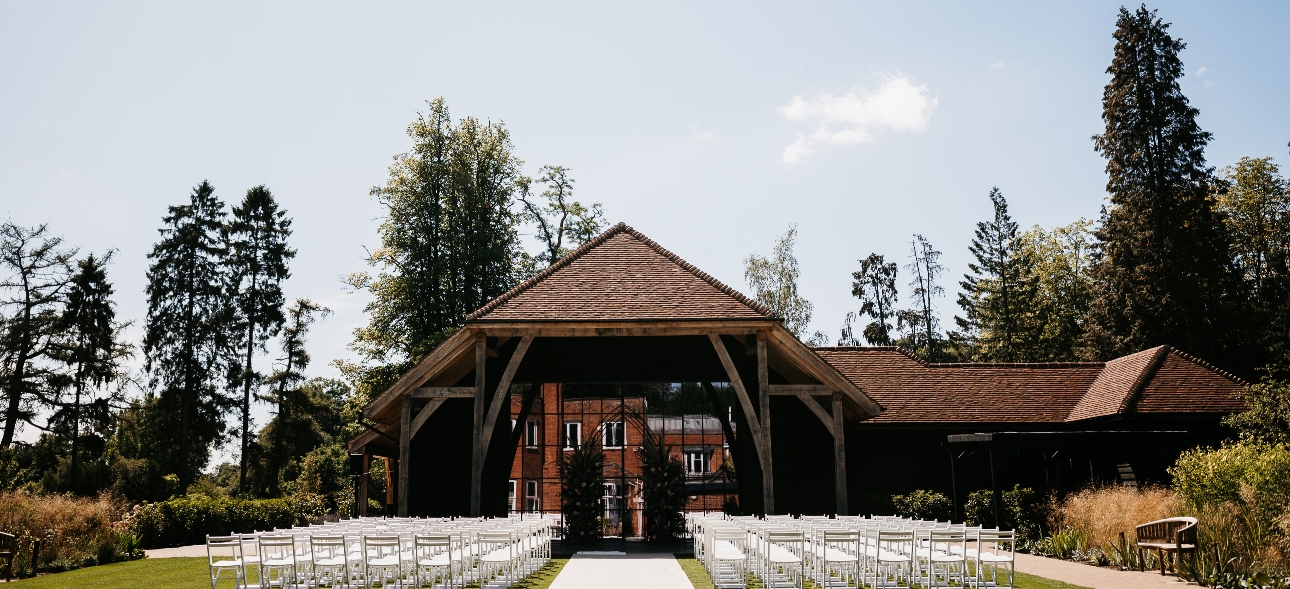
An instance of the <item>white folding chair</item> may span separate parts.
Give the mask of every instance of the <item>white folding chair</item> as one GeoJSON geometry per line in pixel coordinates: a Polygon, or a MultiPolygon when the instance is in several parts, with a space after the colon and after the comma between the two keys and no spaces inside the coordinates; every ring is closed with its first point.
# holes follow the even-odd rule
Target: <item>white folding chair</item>
{"type": "Polygon", "coordinates": [[[976,568],[974,578],[974,584],[978,587],[996,587],[1000,586],[998,575],[1000,567],[1005,568],[1007,579],[1007,587],[1012,588],[1014,584],[1015,568],[1015,531],[1002,531],[997,530],[981,530],[977,536],[978,541],[974,557],[976,568]]]}
{"type": "Polygon", "coordinates": [[[298,568],[295,553],[295,539],[289,535],[272,535],[262,534],[256,539],[260,558],[261,578],[261,588],[275,586],[284,588],[293,587],[297,578],[298,568]],[[275,581],[274,575],[275,571],[278,575],[275,581]]]}
{"type": "Polygon", "coordinates": [[[335,588],[338,584],[343,588],[348,584],[350,578],[345,539],[343,535],[310,535],[309,540],[314,586],[319,587],[324,585],[335,588]]]}
{"type": "Polygon", "coordinates": [[[363,579],[366,587],[370,589],[378,579],[383,589],[392,584],[402,585],[403,577],[402,563],[400,558],[401,546],[399,536],[390,534],[378,535],[362,535],[363,579]]]}
{"type": "Polygon", "coordinates": [[[428,582],[431,587],[458,587],[453,557],[453,553],[459,550],[452,535],[446,534],[417,535],[413,537],[415,563],[415,581],[418,588],[424,587],[428,582]]]}
{"type": "Polygon", "coordinates": [[[243,586],[245,581],[244,577],[245,573],[243,561],[241,555],[241,546],[240,539],[236,536],[211,536],[207,535],[206,540],[211,588],[216,589],[216,585],[220,576],[223,571],[232,571],[234,575],[234,587],[243,586]]]}

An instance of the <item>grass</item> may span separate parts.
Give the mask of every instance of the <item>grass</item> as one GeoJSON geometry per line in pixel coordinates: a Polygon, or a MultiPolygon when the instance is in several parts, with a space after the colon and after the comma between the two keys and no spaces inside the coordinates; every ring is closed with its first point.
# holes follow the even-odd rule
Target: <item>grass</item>
{"type": "MultiPolygon", "coordinates": [[[[201,589],[209,585],[206,558],[162,558],[110,564],[23,580],[4,585],[5,589],[75,589],[79,588],[110,589],[128,589],[138,587],[141,580],[147,579],[147,589],[201,589]]],[[[568,558],[554,558],[531,577],[513,587],[520,589],[548,589],[551,583],[568,561],[568,558]]],[[[699,561],[690,557],[677,557],[677,561],[696,589],[706,589],[712,587],[711,579],[699,561]]],[[[1078,586],[1024,574],[1016,573],[1016,589],[1085,589],[1078,586]]],[[[232,587],[231,576],[228,581],[221,580],[220,587],[232,587]]]]}

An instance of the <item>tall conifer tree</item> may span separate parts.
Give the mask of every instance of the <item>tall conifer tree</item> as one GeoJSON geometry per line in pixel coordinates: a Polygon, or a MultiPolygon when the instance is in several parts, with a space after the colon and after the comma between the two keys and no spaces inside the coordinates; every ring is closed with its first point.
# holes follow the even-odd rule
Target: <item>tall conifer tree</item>
{"type": "Polygon", "coordinates": [[[1162,344],[1173,345],[1226,366],[1235,359],[1234,336],[1241,329],[1230,312],[1230,261],[1225,231],[1210,194],[1212,169],[1205,166],[1204,149],[1212,135],[1201,130],[1196,121],[1198,111],[1190,106],[1177,81],[1184,75],[1179,53],[1186,45],[1168,34],[1168,25],[1144,7],[1132,12],[1122,8],[1117,22],[1115,56],[1107,72],[1113,77],[1103,90],[1105,133],[1094,137],[1096,149],[1105,159],[1111,205],[1096,233],[1100,256],[1093,270],[1094,286],[1086,343],[1091,356],[1106,359],[1162,344]]]}
{"type": "Polygon", "coordinates": [[[224,204],[215,196],[213,187],[206,180],[193,189],[189,204],[171,206],[160,231],[162,239],[153,247],[148,275],[148,309],[144,342],[145,366],[157,395],[154,422],[164,443],[155,449],[166,472],[176,474],[182,486],[192,482],[207,462],[212,444],[220,440],[224,433],[223,413],[232,407],[232,401],[221,392],[220,379],[231,357],[230,338],[232,305],[227,302],[226,245],[224,204]]]}
{"type": "Polygon", "coordinates": [[[265,350],[265,342],[279,330],[284,320],[282,282],[290,277],[289,262],[297,253],[287,245],[291,222],[264,185],[249,189],[241,204],[233,208],[232,220],[229,227],[230,239],[229,263],[235,286],[233,300],[237,310],[241,352],[241,368],[238,380],[241,389],[241,447],[239,477],[239,490],[245,491],[250,440],[250,411],[253,389],[257,387],[260,375],[253,370],[254,353],[265,350]]]}
{"type": "Polygon", "coordinates": [[[310,431],[300,432],[301,426],[308,430],[314,428],[312,420],[302,419],[292,414],[301,414],[311,410],[311,399],[308,393],[301,388],[305,380],[304,370],[311,361],[304,344],[310,326],[319,315],[324,318],[331,312],[307,299],[297,299],[288,311],[286,325],[282,332],[282,366],[267,379],[271,393],[267,399],[275,406],[276,414],[268,430],[270,452],[268,458],[269,471],[266,475],[267,494],[273,498],[280,494],[281,468],[293,457],[288,449],[292,441],[315,432],[310,431]]]}
{"type": "Polygon", "coordinates": [[[61,358],[72,370],[71,376],[73,395],[70,418],[71,424],[71,458],[69,466],[69,487],[78,492],[79,449],[80,445],[83,399],[97,388],[117,378],[121,360],[130,353],[130,346],[120,341],[121,324],[116,321],[112,285],[108,282],[105,268],[112,256],[111,252],[99,259],[92,254],[78,262],[78,272],[72,277],[59,326],[64,343],[60,354],[61,358]]]}
{"type": "Polygon", "coordinates": [[[1023,251],[1019,250],[1018,225],[1010,218],[1006,200],[996,186],[989,194],[994,216],[990,221],[979,222],[969,249],[975,260],[968,264],[972,274],[965,274],[957,304],[964,310],[966,317],[955,317],[956,324],[969,337],[977,359],[988,361],[1016,361],[1028,359],[1035,335],[1029,324],[1032,314],[1029,307],[1034,295],[1030,264],[1023,251]]]}

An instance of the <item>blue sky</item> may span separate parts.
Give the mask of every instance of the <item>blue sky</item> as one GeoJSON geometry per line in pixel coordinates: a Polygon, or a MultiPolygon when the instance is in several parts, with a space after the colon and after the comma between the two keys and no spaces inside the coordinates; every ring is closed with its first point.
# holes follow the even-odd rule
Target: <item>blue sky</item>
{"type": "MultiPolygon", "coordinates": [[[[990,187],[1000,186],[1021,225],[1054,226],[1096,216],[1105,196],[1103,166],[1089,138],[1101,129],[1100,108],[1118,3],[691,3],[324,3],[6,3],[0,9],[0,214],[22,224],[46,223],[84,251],[120,250],[111,272],[123,318],[143,321],[145,259],[167,205],[185,202],[192,186],[207,178],[226,202],[238,201],[250,186],[266,183],[295,219],[296,260],[286,294],[314,298],[337,313],[316,328],[311,345],[316,375],[335,375],[326,362],[346,355],[351,329],[364,323],[362,296],[346,294],[337,277],[363,268],[364,247],[374,247],[380,207],[367,196],[370,187],[383,182],[392,156],[410,146],[404,129],[428,99],[444,96],[454,114],[505,122],[530,173],[547,163],[572,167],[577,200],[603,202],[611,222],[626,222],[725,282],[743,290],[741,260],[751,253],[768,253],[776,236],[797,222],[802,294],[816,305],[813,326],[835,338],[843,315],[857,306],[850,296],[850,273],[870,251],[903,261],[911,234],[924,233],[945,255],[947,296],[938,302],[948,322],[975,221],[986,218],[990,187]]],[[[1153,5],[1187,44],[1183,88],[1213,137],[1208,160],[1220,168],[1243,156],[1273,156],[1284,163],[1290,134],[1289,3],[1188,2],[1153,5]]]]}

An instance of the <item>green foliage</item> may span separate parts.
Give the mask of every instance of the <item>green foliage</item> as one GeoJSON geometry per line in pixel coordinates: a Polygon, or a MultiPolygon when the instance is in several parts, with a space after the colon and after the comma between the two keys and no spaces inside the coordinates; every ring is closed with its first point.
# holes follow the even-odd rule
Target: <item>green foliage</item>
{"type": "Polygon", "coordinates": [[[1239,442],[1225,445],[1217,449],[1195,449],[1184,452],[1169,472],[1174,478],[1174,487],[1188,504],[1194,508],[1230,502],[1247,504],[1272,519],[1281,514],[1286,505],[1290,504],[1290,448],[1283,444],[1270,444],[1255,442],[1239,442]]]}
{"type": "MultiPolygon", "coordinates": [[[[469,116],[454,124],[442,98],[429,102],[429,112],[420,116],[406,129],[413,142],[412,150],[395,157],[385,185],[372,188],[371,194],[388,210],[379,229],[381,246],[372,250],[367,263],[378,270],[376,275],[355,273],[346,280],[355,289],[368,291],[373,298],[365,308],[370,317],[368,325],[356,330],[353,346],[372,366],[401,365],[416,361],[454,333],[469,313],[510,288],[516,281],[518,253],[516,221],[512,208],[522,162],[513,155],[509,131],[500,123],[485,123],[469,116]]],[[[369,367],[350,367],[354,382],[373,380],[388,381],[392,375],[381,372],[369,373],[369,367]]],[[[375,386],[365,394],[378,392],[375,386]]]]}
{"type": "Polygon", "coordinates": [[[297,253],[288,247],[287,240],[291,233],[291,219],[279,208],[270,191],[261,184],[249,190],[241,204],[232,209],[232,220],[228,227],[229,239],[228,262],[236,321],[230,330],[240,341],[241,365],[233,370],[236,375],[228,384],[242,387],[240,439],[241,443],[239,489],[245,490],[250,440],[250,415],[253,388],[258,388],[260,377],[253,367],[254,354],[258,351],[264,352],[267,340],[278,331],[285,320],[282,309],[285,303],[281,288],[281,283],[290,277],[289,261],[297,253]]]}
{"type": "Polygon", "coordinates": [[[602,536],[603,530],[600,519],[603,511],[602,498],[604,491],[604,455],[596,435],[591,437],[571,451],[564,452],[559,465],[562,486],[561,495],[564,524],[564,541],[569,544],[584,544],[593,542],[602,536]]]}
{"type": "MultiPolygon", "coordinates": [[[[1047,516],[1042,499],[1033,489],[1015,485],[1013,489],[1000,491],[1001,512],[998,522],[1000,528],[1006,530],[1015,530],[1019,540],[1034,540],[1041,537],[1047,516]]],[[[990,490],[981,490],[970,493],[964,505],[964,514],[967,525],[978,525],[994,527],[995,523],[992,495],[990,490]]]]}
{"type": "Polygon", "coordinates": [[[1247,307],[1250,317],[1246,320],[1260,332],[1256,337],[1260,348],[1267,349],[1269,362],[1286,362],[1290,357],[1290,280],[1290,217],[1290,184],[1270,157],[1258,158],[1243,157],[1236,164],[1223,169],[1223,182],[1215,184],[1216,203],[1231,237],[1233,264],[1251,296],[1247,307]]]}
{"type": "MultiPolygon", "coordinates": [[[[769,258],[754,254],[744,260],[744,277],[756,300],[783,320],[784,327],[800,339],[808,326],[813,312],[813,304],[798,295],[797,282],[800,275],[799,266],[793,251],[797,235],[797,227],[793,223],[777,241],[769,258]]],[[[818,332],[809,337],[811,345],[825,345],[828,337],[818,332]]]]}
{"type": "Polygon", "coordinates": [[[944,521],[949,521],[953,516],[953,504],[949,497],[942,493],[919,489],[914,491],[907,495],[893,495],[891,499],[897,515],[914,519],[944,521]]]}
{"type": "Polygon", "coordinates": [[[530,194],[532,180],[525,178],[519,179],[519,194],[518,199],[522,206],[521,218],[536,225],[536,235],[546,250],[528,261],[528,253],[520,264],[532,267],[523,273],[529,275],[557,261],[569,252],[596,236],[606,222],[601,203],[594,203],[589,207],[571,199],[574,180],[568,177],[569,169],[562,166],[543,166],[539,171],[541,175],[537,181],[547,186],[540,196],[546,200],[545,204],[535,203],[530,194]]]}
{"type": "Polygon", "coordinates": [[[309,364],[310,358],[305,348],[305,339],[316,315],[327,316],[331,310],[319,306],[307,299],[297,299],[288,311],[288,322],[283,330],[282,349],[285,355],[284,365],[267,380],[270,393],[264,398],[275,406],[276,414],[263,431],[261,453],[264,458],[258,491],[272,497],[279,496],[283,468],[295,457],[300,456],[328,440],[335,432],[322,432],[313,415],[329,410],[333,415],[337,412],[336,400],[318,396],[323,390],[310,391],[301,386],[305,379],[303,371],[309,364]]]}
{"type": "Polygon", "coordinates": [[[143,548],[156,548],[204,543],[206,535],[224,535],[288,527],[314,521],[325,513],[322,499],[316,496],[300,495],[287,498],[248,500],[195,494],[144,505],[134,516],[131,529],[140,537],[143,548]]]}
{"type": "Polygon", "coordinates": [[[1029,350],[1013,359],[1017,361],[1073,361],[1082,359],[1080,349],[1091,298],[1092,235],[1089,230],[1091,222],[1081,219],[1066,226],[1045,230],[1036,226],[1018,237],[1018,253],[1031,264],[1028,270],[1035,289],[1029,302],[1031,317],[1028,327],[1034,331],[1029,337],[1031,344],[1029,350]]]}
{"type": "Polygon", "coordinates": [[[1015,361],[1029,353],[1034,344],[1033,314],[1030,307],[1035,295],[1035,286],[1031,270],[1032,262],[1020,246],[1017,223],[1010,218],[1005,197],[996,186],[988,195],[993,208],[993,219],[979,223],[969,249],[975,261],[969,263],[971,274],[965,274],[958,303],[967,317],[954,317],[958,326],[971,342],[973,361],[1015,361]]]}
{"type": "Polygon", "coordinates": [[[683,465],[671,454],[671,447],[660,446],[647,431],[641,450],[641,470],[642,494],[644,502],[644,538],[646,542],[661,543],[674,543],[685,534],[685,526],[683,512],[687,499],[684,486],[685,476],[683,465]]]}
{"type": "Polygon", "coordinates": [[[1103,99],[1105,131],[1094,138],[1097,151],[1105,158],[1111,204],[1096,232],[1100,256],[1093,268],[1094,284],[1086,341],[1090,356],[1105,360],[1161,344],[1170,344],[1225,366],[1245,366],[1251,359],[1238,354],[1242,326],[1234,319],[1237,290],[1232,281],[1226,231],[1211,194],[1212,170],[1205,165],[1204,150],[1211,136],[1197,125],[1198,110],[1190,106],[1178,83],[1184,72],[1179,53],[1186,45],[1168,34],[1169,26],[1144,6],[1133,12],[1121,7],[1115,35],[1116,44],[1103,99]]]}
{"type": "Polygon", "coordinates": [[[914,307],[896,312],[897,329],[900,333],[900,339],[896,344],[909,349],[933,362],[940,361],[944,338],[940,335],[939,318],[935,308],[935,299],[944,295],[944,289],[937,281],[946,269],[938,262],[942,253],[934,248],[930,242],[920,234],[915,234],[910,243],[910,261],[905,267],[911,275],[910,286],[914,307]]]}
{"type": "MultiPolygon", "coordinates": [[[[1240,394],[1240,398],[1246,405],[1245,411],[1224,416],[1222,423],[1237,430],[1242,441],[1272,444],[1290,444],[1290,383],[1268,375],[1258,383],[1247,385],[1240,394]]],[[[1275,369],[1278,374],[1285,371],[1282,369],[1275,369]]]]}
{"type": "Polygon", "coordinates": [[[158,392],[152,417],[153,434],[157,437],[149,455],[156,458],[164,471],[176,474],[184,486],[195,479],[207,463],[212,446],[223,440],[225,429],[223,415],[233,404],[221,390],[221,373],[230,360],[231,308],[227,300],[229,282],[223,204],[215,195],[213,186],[204,181],[193,190],[189,204],[169,207],[159,241],[147,257],[152,261],[148,271],[148,307],[143,350],[152,388],[158,392]]]}
{"type": "MultiPolygon", "coordinates": [[[[872,253],[867,257],[860,261],[860,269],[852,274],[853,281],[852,294],[862,302],[858,314],[870,316],[871,322],[862,329],[865,340],[872,345],[883,346],[892,345],[892,326],[890,322],[896,312],[895,307],[898,297],[895,282],[897,274],[897,266],[895,262],[886,262],[882,255],[872,253]]],[[[838,343],[841,347],[859,345],[858,339],[854,336],[851,325],[857,317],[857,313],[848,313],[838,343]]]]}

